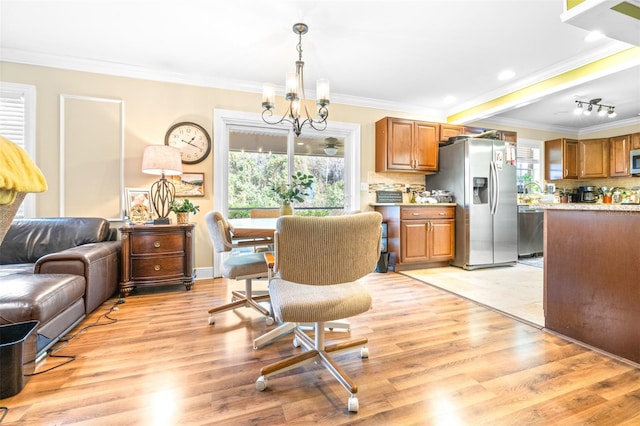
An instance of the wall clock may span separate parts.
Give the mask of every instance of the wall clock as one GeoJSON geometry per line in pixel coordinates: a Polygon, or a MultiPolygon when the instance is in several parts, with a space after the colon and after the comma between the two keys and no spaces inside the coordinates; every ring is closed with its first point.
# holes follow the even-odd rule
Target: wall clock
{"type": "Polygon", "coordinates": [[[165,136],[165,144],[180,149],[182,162],[186,164],[195,164],[201,162],[207,157],[211,150],[211,139],[207,131],[201,126],[192,122],[180,122],[170,127],[165,136]]]}

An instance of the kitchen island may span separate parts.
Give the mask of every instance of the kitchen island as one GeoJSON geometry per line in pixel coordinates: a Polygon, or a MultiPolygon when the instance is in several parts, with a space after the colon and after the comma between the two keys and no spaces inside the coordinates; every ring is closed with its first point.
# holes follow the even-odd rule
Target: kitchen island
{"type": "Polygon", "coordinates": [[[539,205],[545,209],[544,226],[544,303],[545,327],[550,330],[640,364],[640,206],[616,204],[575,204],[539,205]]]}

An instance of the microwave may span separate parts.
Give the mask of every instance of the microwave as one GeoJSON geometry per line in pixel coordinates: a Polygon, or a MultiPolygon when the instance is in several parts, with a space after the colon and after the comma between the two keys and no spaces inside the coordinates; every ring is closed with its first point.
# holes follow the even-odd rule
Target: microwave
{"type": "Polygon", "coordinates": [[[635,149],[630,151],[630,174],[635,175],[640,175],[640,149],[635,149]]]}

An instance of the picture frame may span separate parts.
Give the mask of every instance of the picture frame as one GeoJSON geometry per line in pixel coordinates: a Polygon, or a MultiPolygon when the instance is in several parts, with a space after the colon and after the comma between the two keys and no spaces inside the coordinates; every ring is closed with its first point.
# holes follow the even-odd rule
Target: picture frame
{"type": "Polygon", "coordinates": [[[125,188],[125,198],[126,214],[128,217],[130,222],[135,223],[143,223],[152,220],[153,216],[153,208],[151,202],[151,196],[150,189],[144,188],[125,188]]]}
{"type": "Polygon", "coordinates": [[[204,197],[205,194],[204,189],[204,184],[205,172],[190,172],[188,173],[183,173],[182,175],[168,176],[168,180],[174,184],[176,190],[174,195],[177,197],[204,197]]]}

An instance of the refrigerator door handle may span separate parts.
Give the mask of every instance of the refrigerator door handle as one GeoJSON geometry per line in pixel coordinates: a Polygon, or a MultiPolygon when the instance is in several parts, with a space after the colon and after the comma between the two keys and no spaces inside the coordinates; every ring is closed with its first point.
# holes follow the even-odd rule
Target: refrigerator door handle
{"type": "Polygon", "coordinates": [[[497,207],[499,200],[499,181],[497,175],[497,171],[495,163],[493,160],[490,164],[491,187],[490,198],[491,196],[490,203],[491,201],[490,211],[491,215],[495,215],[497,211],[497,207]]]}

